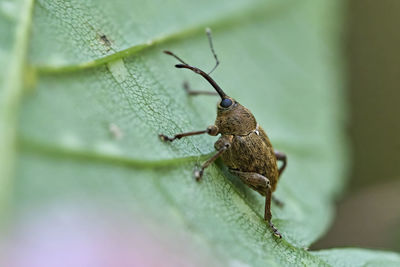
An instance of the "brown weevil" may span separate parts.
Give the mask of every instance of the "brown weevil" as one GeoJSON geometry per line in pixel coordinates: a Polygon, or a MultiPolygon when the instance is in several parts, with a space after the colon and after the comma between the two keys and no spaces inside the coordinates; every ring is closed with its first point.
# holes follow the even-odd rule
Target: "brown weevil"
{"type": "MultiPolygon", "coordinates": [[[[176,55],[168,50],[163,52],[177,59],[181,64],[174,65],[177,68],[183,68],[188,69],[204,77],[214,88],[221,99],[217,107],[217,117],[214,125],[209,126],[205,130],[181,133],[171,137],[160,134],[161,140],[170,142],[183,137],[202,134],[208,134],[212,136],[221,135],[214,145],[217,151],[212,157],[202,164],[201,169],[195,169],[194,173],[196,180],[200,180],[205,169],[219,157],[228,168],[229,172],[240,178],[242,182],[266,198],[264,218],[267,221],[275,236],[281,238],[281,234],[271,221],[271,200],[276,201],[279,206],[283,204],[271,196],[274,191],[275,191],[279,178],[286,166],[287,162],[286,155],[280,152],[274,150],[268,137],[263,129],[259,125],[251,112],[246,108],[225,93],[210,76],[211,72],[218,66],[219,62],[213,47],[210,30],[207,28],[207,34],[211,50],[216,62],[214,67],[208,74],[200,69],[189,65],[176,55]],[[282,166],[278,169],[277,160],[282,161],[282,166]]],[[[186,82],[183,86],[190,95],[209,94],[212,92],[194,91],[190,90],[186,82]]]]}

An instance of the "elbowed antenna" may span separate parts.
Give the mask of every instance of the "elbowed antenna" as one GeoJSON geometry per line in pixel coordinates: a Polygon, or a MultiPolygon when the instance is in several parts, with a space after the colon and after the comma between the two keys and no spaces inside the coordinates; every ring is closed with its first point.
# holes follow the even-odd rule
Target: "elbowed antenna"
{"type": "Polygon", "coordinates": [[[164,51],[164,53],[172,56],[182,63],[183,64],[178,64],[174,66],[177,68],[184,68],[189,69],[198,74],[204,77],[214,88],[220,96],[222,100],[223,99],[227,97],[227,96],[224,92],[212,78],[206,73],[200,69],[189,65],[176,55],[170,51],[164,51]]]}
{"type": "Polygon", "coordinates": [[[195,67],[193,67],[189,65],[182,64],[178,64],[174,66],[177,68],[184,68],[189,69],[198,74],[204,77],[214,88],[220,96],[222,100],[223,99],[227,97],[227,96],[224,92],[218,85],[208,74],[201,70],[195,67]]]}
{"type": "Polygon", "coordinates": [[[196,67],[191,66],[184,61],[179,57],[170,51],[165,50],[164,53],[174,57],[175,58],[180,62],[183,64],[179,64],[175,65],[175,67],[180,68],[184,68],[189,69],[198,74],[204,77],[215,89],[222,99],[226,98],[227,96],[224,92],[210,76],[210,75],[218,66],[220,62],[219,61],[214,49],[212,39],[211,33],[211,29],[210,28],[206,28],[206,33],[208,38],[211,51],[215,59],[216,63],[215,65],[209,73],[206,73],[200,69],[196,67]]]}

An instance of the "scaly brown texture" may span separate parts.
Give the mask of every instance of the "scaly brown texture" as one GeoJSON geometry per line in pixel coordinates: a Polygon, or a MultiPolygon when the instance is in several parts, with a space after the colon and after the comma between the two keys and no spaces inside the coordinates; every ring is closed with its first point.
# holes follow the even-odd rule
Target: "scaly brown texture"
{"type": "MultiPolygon", "coordinates": [[[[218,128],[221,137],[215,144],[216,150],[220,150],[224,144],[229,143],[231,144],[221,156],[223,162],[229,169],[244,172],[252,172],[260,174],[269,179],[272,191],[274,191],[279,177],[277,163],[273,148],[269,139],[265,132],[257,123],[254,117],[250,111],[239,103],[232,99],[234,104],[228,108],[218,107],[217,117],[215,124],[218,128]]],[[[256,191],[265,196],[266,192],[258,190],[256,191]]]]}

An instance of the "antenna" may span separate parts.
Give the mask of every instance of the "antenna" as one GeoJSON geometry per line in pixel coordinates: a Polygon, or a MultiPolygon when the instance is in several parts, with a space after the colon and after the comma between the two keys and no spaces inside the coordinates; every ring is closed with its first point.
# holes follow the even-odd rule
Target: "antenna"
{"type": "Polygon", "coordinates": [[[212,40],[212,32],[210,28],[206,28],[206,33],[208,38],[211,51],[215,59],[216,63],[214,67],[212,69],[208,74],[209,75],[218,67],[219,63],[220,63],[216,54],[214,48],[212,40]]]}
{"type": "Polygon", "coordinates": [[[213,43],[212,44],[211,30],[207,27],[206,32],[208,37],[211,50],[214,57],[216,61],[216,65],[213,68],[209,73],[206,73],[200,69],[196,67],[191,66],[175,54],[173,52],[166,50],[163,51],[164,53],[173,57],[183,64],[176,64],[175,67],[178,68],[185,68],[190,70],[204,77],[214,88],[221,98],[222,99],[226,98],[227,96],[225,93],[211,77],[210,74],[216,69],[219,64],[219,61],[216,54],[214,50],[213,43]]]}
{"type": "Polygon", "coordinates": [[[191,66],[184,61],[179,57],[172,52],[167,50],[164,50],[163,52],[168,55],[172,56],[182,63],[183,64],[176,64],[175,67],[178,68],[185,68],[190,70],[202,76],[212,85],[219,95],[220,95],[221,99],[223,99],[227,96],[224,92],[217,84],[208,74],[196,67],[191,66]]]}

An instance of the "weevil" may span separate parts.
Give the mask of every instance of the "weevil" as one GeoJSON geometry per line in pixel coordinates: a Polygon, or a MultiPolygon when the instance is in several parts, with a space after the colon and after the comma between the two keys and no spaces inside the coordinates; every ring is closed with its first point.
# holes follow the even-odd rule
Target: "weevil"
{"type": "MultiPolygon", "coordinates": [[[[164,141],[169,142],[189,136],[204,134],[208,134],[212,136],[221,135],[214,145],[217,152],[209,159],[203,163],[200,169],[194,169],[194,177],[199,181],[202,177],[205,169],[216,160],[220,158],[227,167],[230,173],[239,177],[242,182],[265,197],[265,205],[264,218],[268,223],[275,236],[282,238],[281,234],[271,221],[271,200],[274,200],[280,207],[283,203],[271,196],[275,190],[279,179],[287,164],[287,158],[284,153],[274,150],[270,141],[263,128],[259,125],[251,112],[237,101],[225,93],[210,75],[220,63],[214,49],[211,36],[211,31],[207,29],[207,34],[211,51],[216,61],[214,68],[208,73],[188,64],[171,51],[163,51],[168,55],[172,56],[182,64],[175,64],[175,68],[181,68],[190,70],[202,76],[209,82],[221,99],[217,106],[217,117],[214,124],[208,127],[204,130],[188,132],[177,134],[171,137],[161,134],[158,136],[164,141]],[[277,161],[282,161],[282,165],[278,168],[277,161]]],[[[184,87],[187,93],[191,95],[210,94],[216,92],[200,91],[194,91],[190,89],[188,84],[184,82],[184,87]]]]}

